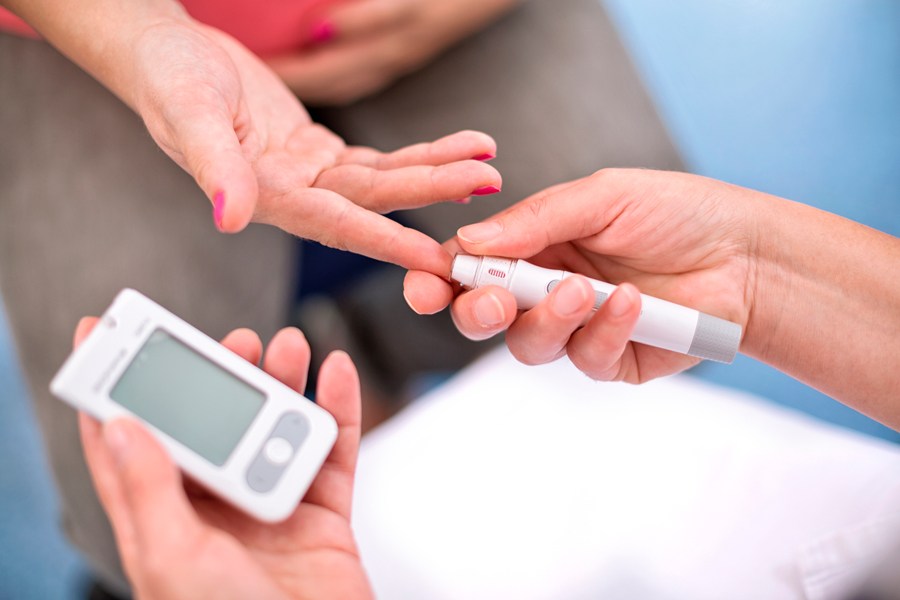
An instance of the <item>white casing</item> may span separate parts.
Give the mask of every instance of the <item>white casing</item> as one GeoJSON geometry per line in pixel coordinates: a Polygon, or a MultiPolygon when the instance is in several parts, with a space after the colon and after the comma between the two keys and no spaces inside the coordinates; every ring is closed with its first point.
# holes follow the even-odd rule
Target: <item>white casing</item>
{"type": "MultiPolygon", "coordinates": [[[[697,334],[701,329],[701,313],[697,310],[647,295],[641,294],[641,314],[630,337],[633,341],[684,354],[688,354],[725,362],[732,362],[740,341],[740,326],[727,322],[730,332],[724,352],[716,347],[711,355],[702,344],[697,344],[697,334]]],[[[516,299],[518,308],[524,310],[533,308],[552,291],[553,287],[566,278],[573,276],[570,272],[539,267],[524,260],[487,256],[460,255],[455,256],[452,268],[451,278],[472,289],[493,285],[507,289],[516,299]]],[[[611,295],[617,286],[591,278],[585,278],[599,295],[595,310],[600,306],[607,296],[611,295]]],[[[727,323],[715,317],[706,317],[717,322],[727,323]]]]}
{"type": "Polygon", "coordinates": [[[333,447],[338,431],[336,422],[329,413],[138,292],[127,288],[119,293],[95,328],[66,361],[49,386],[52,393],[77,409],[85,412],[103,422],[125,416],[141,421],[163,445],[183,472],[231,504],[262,521],[277,522],[285,519],[293,513],[333,447]],[[156,329],[162,329],[193,350],[265,395],[264,404],[225,463],[220,468],[168,435],[144,421],[110,398],[110,392],[149,337],[156,329]],[[308,421],[309,432],[270,492],[262,493],[251,490],[245,474],[283,414],[291,412],[301,413],[308,421]]]}
{"type": "MultiPolygon", "coordinates": [[[[686,354],[691,346],[699,316],[699,311],[644,294],[641,294],[641,314],[629,339],[633,341],[681,353],[686,354]]],[[[510,281],[509,290],[516,298],[520,308],[525,308],[525,304],[519,304],[520,297],[532,308],[544,297],[549,294],[548,285],[554,281],[560,281],[574,275],[568,271],[545,269],[520,260],[517,264],[510,281]]],[[[595,290],[610,296],[617,286],[591,278],[585,278],[595,290]]]]}

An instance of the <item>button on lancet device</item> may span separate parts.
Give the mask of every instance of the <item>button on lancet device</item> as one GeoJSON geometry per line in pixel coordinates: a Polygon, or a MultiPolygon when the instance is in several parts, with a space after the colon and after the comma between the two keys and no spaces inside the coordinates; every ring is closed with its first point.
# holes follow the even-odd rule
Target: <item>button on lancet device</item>
{"type": "MultiPolygon", "coordinates": [[[[631,336],[632,341],[700,358],[731,364],[737,354],[742,336],[742,327],[738,324],[677,304],[641,293],[641,314],[631,336]]],[[[450,278],[471,289],[493,285],[501,287],[511,292],[516,299],[518,308],[525,310],[533,308],[564,279],[574,274],[566,271],[542,268],[522,260],[485,256],[458,255],[454,258],[450,278]]],[[[595,291],[594,310],[598,310],[617,286],[596,279],[586,278],[595,291]]]]}

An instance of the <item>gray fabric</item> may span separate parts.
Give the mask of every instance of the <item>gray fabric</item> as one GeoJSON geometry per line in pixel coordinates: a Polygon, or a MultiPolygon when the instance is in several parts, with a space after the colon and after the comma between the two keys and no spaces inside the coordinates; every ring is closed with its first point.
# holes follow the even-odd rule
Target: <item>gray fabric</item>
{"type": "MultiPolygon", "coordinates": [[[[124,586],[106,519],[97,503],[80,453],[73,412],[47,394],[48,380],[67,354],[74,325],[80,315],[99,313],[122,286],[134,286],[215,337],[236,326],[251,326],[267,337],[282,322],[291,285],[291,243],[273,229],[254,227],[239,236],[225,237],[214,232],[207,203],[190,180],[155,147],[137,118],[102,88],[42,43],[0,35],[0,214],[0,283],[61,496],[65,529],[108,585],[124,586]]],[[[466,128],[483,129],[498,138],[501,153],[495,163],[505,175],[504,193],[490,198],[476,198],[471,206],[448,204],[405,215],[408,220],[442,239],[463,223],[478,220],[543,187],[613,165],[680,168],[677,157],[610,24],[596,0],[537,0],[442,57],[432,66],[371,99],[350,107],[323,113],[329,124],[351,141],[388,149],[466,128]]],[[[401,301],[399,271],[391,271],[367,293],[358,314],[368,321],[380,357],[403,373],[432,364],[457,366],[480,347],[462,341],[444,318],[416,318],[401,301]]]]}
{"type": "Polygon", "coordinates": [[[81,453],[74,411],[49,395],[47,384],[70,350],[73,331],[80,316],[101,313],[121,287],[135,287],[211,335],[219,337],[235,326],[249,326],[268,337],[287,320],[293,273],[294,241],[275,229],[256,225],[244,233],[230,238],[214,231],[209,204],[189,178],[157,148],[137,117],[99,85],[43,43],[0,35],[0,210],[0,286],[60,495],[64,529],[108,586],[126,590],[107,522],[94,494],[81,453]]]}

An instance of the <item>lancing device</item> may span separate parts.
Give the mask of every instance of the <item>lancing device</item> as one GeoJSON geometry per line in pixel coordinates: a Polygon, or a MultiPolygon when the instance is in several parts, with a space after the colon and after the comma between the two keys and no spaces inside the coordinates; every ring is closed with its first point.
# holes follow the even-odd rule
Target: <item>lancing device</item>
{"type": "MultiPolygon", "coordinates": [[[[737,324],[690,308],[643,294],[641,294],[642,310],[630,340],[691,356],[730,364],[737,354],[742,334],[742,327],[737,324]]],[[[519,309],[526,310],[534,307],[563,280],[574,275],[566,271],[542,268],[522,260],[486,256],[482,257],[458,254],[452,263],[451,278],[470,289],[494,285],[504,288],[514,295],[519,309]]],[[[586,278],[595,291],[594,312],[604,303],[617,286],[594,279],[586,278]]]]}

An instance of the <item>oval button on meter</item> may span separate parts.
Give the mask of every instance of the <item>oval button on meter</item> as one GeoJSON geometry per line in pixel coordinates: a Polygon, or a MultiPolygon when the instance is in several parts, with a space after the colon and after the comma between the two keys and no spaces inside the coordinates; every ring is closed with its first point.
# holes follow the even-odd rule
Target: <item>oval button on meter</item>
{"type": "Polygon", "coordinates": [[[293,454],[294,450],[292,445],[285,439],[280,437],[276,437],[271,439],[266,443],[264,451],[265,456],[268,461],[276,465],[282,465],[288,462],[293,454]]]}

